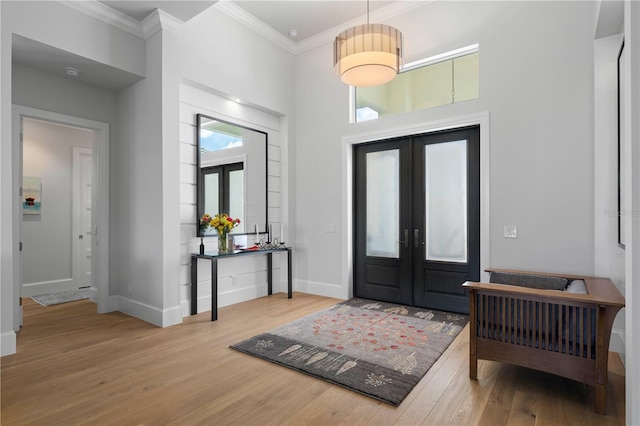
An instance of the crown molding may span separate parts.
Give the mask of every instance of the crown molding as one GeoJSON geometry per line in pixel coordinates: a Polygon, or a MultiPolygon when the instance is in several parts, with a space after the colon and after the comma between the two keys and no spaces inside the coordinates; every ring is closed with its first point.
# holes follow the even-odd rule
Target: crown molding
{"type": "Polygon", "coordinates": [[[230,1],[224,0],[220,0],[212,6],[232,18],[243,24],[257,33],[290,53],[295,54],[297,53],[297,48],[296,43],[283,35],[262,21],[258,19],[230,1]]]}
{"type": "Polygon", "coordinates": [[[87,1],[62,0],[61,3],[86,15],[99,20],[107,24],[117,28],[142,39],[146,39],[142,24],[135,19],[130,17],[95,0],[87,1]]]}
{"type": "MultiPolygon", "coordinates": [[[[262,36],[294,55],[308,51],[322,45],[333,42],[337,34],[353,26],[362,24],[364,15],[358,17],[320,33],[297,42],[293,41],[232,2],[228,0],[219,0],[214,6],[232,18],[252,29],[262,36]]],[[[410,0],[406,1],[401,0],[373,11],[369,15],[370,21],[381,22],[409,12],[435,0],[417,1],[410,0]]]]}
{"type": "Polygon", "coordinates": [[[158,32],[164,29],[171,32],[175,32],[180,26],[184,24],[181,20],[159,9],[156,9],[146,17],[142,22],[142,27],[145,39],[149,38],[158,32]]]}
{"type": "MultiPolygon", "coordinates": [[[[220,0],[212,6],[224,13],[290,53],[296,55],[328,43],[332,43],[336,35],[349,28],[363,23],[363,15],[298,42],[293,41],[232,2],[228,0],[220,0]]],[[[95,0],[85,1],[59,0],[60,3],[140,38],[146,39],[162,29],[174,31],[184,23],[170,14],[157,9],[141,22],[130,17],[95,0]]],[[[384,21],[409,12],[435,0],[411,1],[400,0],[391,4],[375,10],[369,14],[370,21],[384,23],[384,21]]]]}

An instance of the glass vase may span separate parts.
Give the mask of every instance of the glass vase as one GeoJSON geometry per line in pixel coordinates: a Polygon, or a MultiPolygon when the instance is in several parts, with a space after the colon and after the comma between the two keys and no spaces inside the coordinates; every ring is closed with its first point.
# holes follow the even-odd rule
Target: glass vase
{"type": "Polygon", "coordinates": [[[219,231],[218,236],[218,254],[227,254],[228,252],[228,244],[227,233],[220,233],[219,231]]]}
{"type": "Polygon", "coordinates": [[[234,242],[232,234],[228,234],[228,239],[227,237],[228,243],[227,242],[228,253],[233,253],[235,250],[234,242]]]}

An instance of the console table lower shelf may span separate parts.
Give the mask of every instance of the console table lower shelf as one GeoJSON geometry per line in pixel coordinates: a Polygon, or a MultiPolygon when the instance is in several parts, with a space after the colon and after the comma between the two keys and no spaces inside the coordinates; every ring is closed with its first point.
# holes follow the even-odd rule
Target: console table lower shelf
{"type": "Polygon", "coordinates": [[[217,320],[217,307],[218,301],[217,292],[218,284],[217,263],[219,259],[229,258],[233,257],[263,254],[267,254],[268,295],[272,295],[273,273],[273,261],[272,257],[273,253],[287,253],[288,291],[288,299],[292,298],[292,249],[289,247],[265,250],[253,250],[235,251],[232,253],[220,255],[216,252],[206,253],[202,254],[198,253],[191,253],[191,315],[197,314],[197,302],[198,298],[197,281],[197,263],[198,259],[206,259],[210,261],[211,265],[211,321],[217,320]]]}

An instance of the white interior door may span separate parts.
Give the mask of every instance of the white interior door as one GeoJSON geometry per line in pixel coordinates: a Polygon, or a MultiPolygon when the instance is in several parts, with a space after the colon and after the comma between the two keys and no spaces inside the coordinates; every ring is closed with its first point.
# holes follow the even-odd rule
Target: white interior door
{"type": "Polygon", "coordinates": [[[74,158],[73,165],[74,163],[74,205],[76,206],[74,214],[75,225],[73,228],[76,233],[77,242],[74,257],[74,263],[77,268],[78,286],[79,288],[92,286],[92,208],[91,202],[92,198],[92,154],[91,150],[82,148],[74,148],[73,152],[74,158]]]}

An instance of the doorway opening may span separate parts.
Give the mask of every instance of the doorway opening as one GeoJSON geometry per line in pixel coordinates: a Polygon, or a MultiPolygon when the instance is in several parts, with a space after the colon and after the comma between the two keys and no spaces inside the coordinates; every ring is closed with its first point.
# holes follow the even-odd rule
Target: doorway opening
{"type": "Polygon", "coordinates": [[[17,246],[14,253],[13,308],[14,330],[18,331],[22,323],[21,299],[37,293],[62,291],[68,288],[88,287],[93,290],[91,298],[97,303],[97,313],[114,311],[109,298],[108,278],[109,226],[109,172],[109,124],[28,107],[14,105],[12,125],[13,131],[13,178],[20,186],[21,193],[13,208],[14,238],[24,250],[17,246]],[[54,128],[70,130],[90,135],[89,147],[79,147],[74,151],[70,145],[49,157],[38,151],[47,140],[47,134],[40,129],[39,145],[29,146],[24,154],[25,122],[27,127],[35,123],[50,130],[54,128]],[[45,235],[41,231],[49,227],[63,226],[49,221],[65,216],[66,237],[45,235]],[[48,238],[46,256],[39,255],[35,263],[24,257],[28,244],[32,250],[38,245],[44,246],[48,238]],[[23,176],[36,179],[28,180],[39,194],[40,200],[36,207],[36,197],[25,196],[26,187],[23,176]],[[66,180],[70,192],[61,199],[54,184],[66,180]],[[44,164],[29,164],[29,170],[23,164],[23,158],[38,159],[44,164]],[[52,263],[51,270],[43,272],[47,262],[52,263]],[[33,215],[25,214],[25,207],[34,210],[33,215]],[[55,210],[67,208],[67,214],[55,210]],[[62,251],[61,257],[55,257],[62,251]]]}
{"type": "Polygon", "coordinates": [[[91,242],[92,230],[91,215],[92,179],[92,150],[96,136],[94,130],[30,118],[22,118],[22,159],[23,181],[21,244],[22,276],[21,296],[31,296],[91,288],[94,301],[97,291],[92,282],[91,242]]]}

